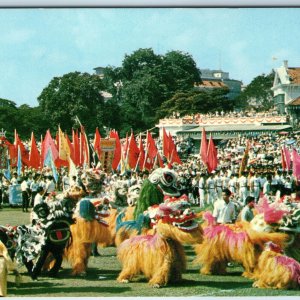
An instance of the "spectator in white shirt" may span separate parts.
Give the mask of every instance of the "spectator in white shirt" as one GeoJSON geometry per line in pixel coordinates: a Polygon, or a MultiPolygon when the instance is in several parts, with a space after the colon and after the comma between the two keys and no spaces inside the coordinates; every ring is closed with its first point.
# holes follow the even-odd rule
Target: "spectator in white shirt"
{"type": "Polygon", "coordinates": [[[55,184],[53,180],[53,176],[49,175],[47,179],[46,184],[44,195],[44,196],[48,196],[50,194],[55,191],[55,184]]]}
{"type": "Polygon", "coordinates": [[[230,200],[231,193],[229,189],[224,189],[222,193],[222,200],[216,201],[214,206],[213,215],[215,218],[217,223],[219,224],[223,224],[234,223],[236,219],[236,214],[235,205],[230,200]]]}
{"type": "Polygon", "coordinates": [[[12,186],[13,185],[17,185],[18,183],[18,175],[15,171],[13,174],[13,177],[10,182],[12,186]]]}
{"type": "Polygon", "coordinates": [[[34,202],[34,206],[35,206],[44,202],[43,196],[44,192],[43,188],[40,185],[37,189],[37,194],[35,195],[34,202]]]}
{"type": "Polygon", "coordinates": [[[37,192],[39,185],[39,183],[37,181],[37,176],[35,176],[32,181],[30,185],[31,197],[31,207],[35,206],[34,205],[34,202],[36,194],[39,192],[37,192]]]}
{"type": "Polygon", "coordinates": [[[23,212],[28,212],[29,202],[29,189],[27,181],[27,177],[24,177],[22,183],[21,182],[22,199],[22,208],[23,212]]]}

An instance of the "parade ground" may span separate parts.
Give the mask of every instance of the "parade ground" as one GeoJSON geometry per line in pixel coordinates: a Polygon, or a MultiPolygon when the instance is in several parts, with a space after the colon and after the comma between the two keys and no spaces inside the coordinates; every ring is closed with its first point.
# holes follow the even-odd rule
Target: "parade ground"
{"type": "MultiPolygon", "coordinates": [[[[221,296],[225,297],[240,296],[300,296],[300,291],[290,290],[281,290],[261,289],[253,288],[251,280],[242,277],[242,268],[239,266],[229,267],[227,276],[204,276],[199,274],[199,266],[193,265],[193,261],[195,257],[194,250],[190,247],[184,247],[188,262],[187,269],[183,274],[183,279],[182,283],[172,284],[159,289],[154,289],[149,287],[146,280],[143,276],[136,278],[133,282],[126,284],[118,283],[116,279],[121,269],[121,266],[117,259],[115,246],[102,249],[98,248],[101,256],[97,257],[90,257],[88,271],[86,277],[71,277],[71,269],[67,262],[64,262],[57,278],[43,277],[39,277],[37,281],[33,281],[28,275],[25,268],[21,266],[22,282],[18,288],[14,282],[14,277],[11,273],[8,278],[8,296],[13,297],[122,297],[177,297],[188,296],[211,297],[221,296]]],[[[11,208],[7,207],[0,211],[0,225],[8,225],[29,224],[29,213],[23,213],[21,208],[11,208]]]]}

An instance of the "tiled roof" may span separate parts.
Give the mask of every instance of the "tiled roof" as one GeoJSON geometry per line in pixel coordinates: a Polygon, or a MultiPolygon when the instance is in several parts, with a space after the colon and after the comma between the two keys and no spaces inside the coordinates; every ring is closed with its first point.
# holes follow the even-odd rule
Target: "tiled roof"
{"type": "Polygon", "coordinates": [[[288,68],[288,74],[293,84],[300,84],[300,68],[288,68]]]}
{"type": "Polygon", "coordinates": [[[296,98],[291,101],[288,105],[296,106],[300,105],[300,96],[296,98]]]}
{"type": "Polygon", "coordinates": [[[197,87],[210,88],[223,88],[228,86],[226,85],[221,81],[215,81],[207,80],[203,80],[201,84],[197,85],[197,87]]]}

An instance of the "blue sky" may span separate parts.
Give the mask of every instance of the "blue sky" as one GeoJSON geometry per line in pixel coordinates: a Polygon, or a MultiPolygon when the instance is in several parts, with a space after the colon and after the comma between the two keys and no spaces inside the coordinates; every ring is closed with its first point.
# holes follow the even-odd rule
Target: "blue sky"
{"type": "Polygon", "coordinates": [[[53,77],[75,71],[93,73],[96,66],[120,66],[125,54],[129,54],[140,48],[153,48],[156,54],[164,54],[171,50],[179,50],[191,54],[199,68],[221,69],[230,73],[230,78],[241,80],[247,85],[253,78],[263,73],[268,73],[274,68],[280,66],[285,59],[289,61],[289,66],[300,66],[300,8],[242,8],[238,9],[204,8],[101,8],[34,9],[32,8],[20,9],[0,9],[0,97],[14,101],[18,106],[25,103],[34,106],[38,105],[37,98],[53,77]]]}

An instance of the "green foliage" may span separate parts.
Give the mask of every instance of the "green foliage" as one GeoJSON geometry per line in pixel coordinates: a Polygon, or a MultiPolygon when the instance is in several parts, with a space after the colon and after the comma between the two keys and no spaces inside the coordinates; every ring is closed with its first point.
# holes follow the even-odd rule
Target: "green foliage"
{"type": "Polygon", "coordinates": [[[109,67],[105,69],[103,82],[105,85],[106,90],[110,91],[120,105],[121,115],[120,123],[122,124],[120,131],[122,136],[132,128],[136,131],[142,131],[154,127],[158,116],[157,112],[160,108],[162,104],[179,91],[185,92],[192,89],[195,82],[201,81],[196,64],[190,55],[179,51],[173,51],[169,52],[164,55],[156,55],[152,49],[139,49],[130,55],[126,55],[120,68],[115,68],[109,67]]]}
{"type": "Polygon", "coordinates": [[[235,100],[235,107],[242,109],[253,109],[257,111],[267,111],[274,106],[273,97],[273,93],[271,89],[273,85],[275,73],[273,72],[267,75],[263,74],[258,76],[253,79],[251,83],[247,86],[235,100]]]}
{"type": "Polygon", "coordinates": [[[97,126],[100,127],[104,125],[104,119],[105,105],[103,97],[100,93],[103,89],[103,85],[99,76],[86,73],[73,72],[66,74],[61,77],[54,77],[49,84],[42,92],[38,99],[39,104],[44,113],[44,116],[47,117],[51,125],[51,129],[56,129],[59,124],[62,129],[70,131],[75,122],[76,115],[87,130],[94,130],[97,126]]]}
{"type": "Polygon", "coordinates": [[[163,103],[160,109],[157,113],[159,118],[170,116],[175,112],[179,112],[181,116],[182,115],[190,115],[200,113],[204,114],[209,112],[222,111],[220,110],[227,111],[232,110],[233,106],[233,101],[227,98],[228,89],[215,89],[211,91],[203,90],[193,90],[186,92],[180,92],[175,94],[172,98],[167,101],[163,103]]]}

